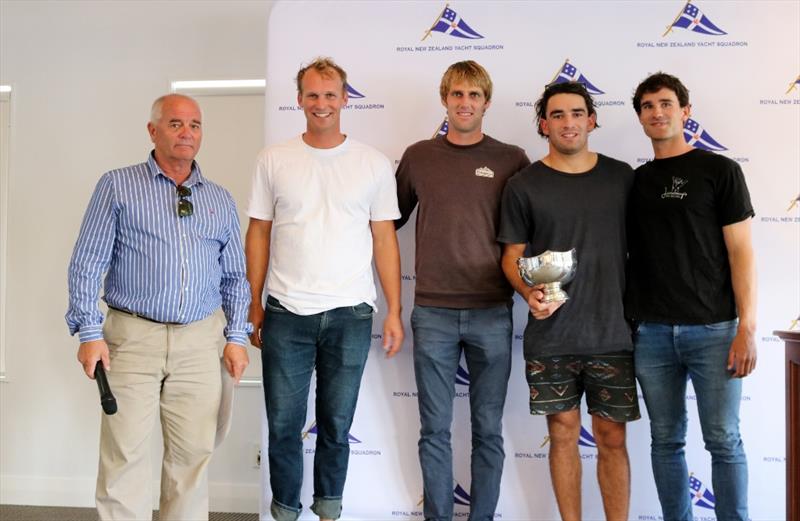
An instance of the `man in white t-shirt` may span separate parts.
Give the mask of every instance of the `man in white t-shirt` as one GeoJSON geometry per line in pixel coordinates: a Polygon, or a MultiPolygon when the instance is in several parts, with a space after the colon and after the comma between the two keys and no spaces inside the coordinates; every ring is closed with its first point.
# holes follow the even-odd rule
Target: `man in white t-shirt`
{"type": "Polygon", "coordinates": [[[297,72],[298,102],[306,117],[307,131],[290,141],[265,147],[258,158],[248,212],[250,221],[246,239],[247,275],[253,294],[249,317],[255,328],[250,341],[262,350],[263,380],[269,431],[269,464],[272,492],[271,515],[278,521],[295,521],[301,513],[300,495],[303,478],[302,439],[311,375],[316,370],[316,443],[312,510],[323,520],[339,518],[349,455],[348,433],[354,416],[359,387],[371,340],[372,316],[376,309],[376,293],[372,272],[373,255],[388,309],[383,328],[383,347],[389,358],[400,350],[404,335],[401,320],[399,253],[393,220],[400,217],[391,162],[383,154],[344,135],[340,128],[340,112],[347,102],[345,71],[328,58],[320,58],[297,72]],[[266,310],[262,300],[265,278],[267,287],[266,310]]]}

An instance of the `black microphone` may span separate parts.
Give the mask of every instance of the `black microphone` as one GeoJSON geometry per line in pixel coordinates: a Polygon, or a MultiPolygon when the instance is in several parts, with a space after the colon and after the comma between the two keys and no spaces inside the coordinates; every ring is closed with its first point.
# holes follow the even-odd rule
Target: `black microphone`
{"type": "Polygon", "coordinates": [[[98,360],[96,365],[94,374],[100,395],[100,401],[103,411],[108,415],[114,415],[117,411],[117,402],[110,388],[103,365],[102,360],[98,360]]]}

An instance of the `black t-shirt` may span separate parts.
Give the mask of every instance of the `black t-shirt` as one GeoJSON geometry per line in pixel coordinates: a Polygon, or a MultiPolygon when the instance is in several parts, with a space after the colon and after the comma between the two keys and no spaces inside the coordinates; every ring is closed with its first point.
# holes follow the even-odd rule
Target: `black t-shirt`
{"type": "Polygon", "coordinates": [[[672,324],[705,324],[730,320],[737,317],[727,252],[721,227],[739,222],[754,215],[743,173],[737,163],[723,156],[695,148],[683,155],[650,161],[637,169],[629,210],[629,241],[630,259],[626,297],[626,315],[631,319],[672,324]]]}
{"type": "Polygon", "coordinates": [[[626,238],[625,219],[627,197],[633,182],[633,170],[626,163],[598,154],[598,161],[594,168],[582,174],[569,174],[554,170],[539,161],[522,170],[508,182],[503,195],[499,242],[517,244],[528,243],[529,255],[538,255],[546,250],[563,251],[575,248],[577,255],[577,271],[574,279],[563,287],[570,298],[552,316],[544,320],[536,320],[530,315],[524,335],[524,351],[526,358],[564,354],[598,354],[632,349],[631,333],[623,313],[623,297],[625,281],[626,238]]]}

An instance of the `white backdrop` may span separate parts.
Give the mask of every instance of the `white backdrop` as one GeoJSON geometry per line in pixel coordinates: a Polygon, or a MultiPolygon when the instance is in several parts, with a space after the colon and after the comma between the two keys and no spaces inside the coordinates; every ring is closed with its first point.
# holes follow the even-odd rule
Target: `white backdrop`
{"type": "MultiPolygon", "coordinates": [[[[354,94],[342,116],[344,132],[379,149],[397,163],[407,145],[432,136],[446,114],[438,98],[439,79],[449,63],[474,58],[488,69],[496,87],[483,130],[498,139],[524,147],[533,161],[547,150],[533,128],[533,101],[569,60],[597,90],[599,128],[591,135],[590,148],[638,166],[653,155],[629,101],[636,84],[651,72],[662,70],[679,76],[691,90],[693,118],[705,133],[704,139],[743,166],[756,212],[754,231],[759,273],[759,367],[746,381],[741,406],[743,436],[750,465],[750,513],[752,520],[783,520],[785,467],[783,349],[772,330],[789,328],[800,312],[798,204],[790,208],[800,193],[800,84],[800,3],[795,1],[732,2],[696,0],[698,26],[669,28],[687,5],[679,1],[647,2],[454,2],[448,6],[481,38],[466,39],[436,31],[421,40],[445,8],[441,2],[280,2],[273,8],[268,27],[266,109],[266,141],[270,143],[290,138],[304,129],[304,117],[296,105],[294,77],[298,68],[318,55],[331,56],[347,70],[354,94]]],[[[421,519],[422,482],[417,459],[418,419],[408,320],[413,303],[413,225],[400,231],[403,266],[404,315],[408,340],[402,353],[387,362],[379,352],[382,313],[374,320],[374,351],[368,362],[351,437],[350,470],[344,496],[344,519],[421,519]]],[[[521,343],[526,317],[525,305],[515,303],[514,361],[504,422],[506,463],[497,518],[515,520],[558,519],[549,479],[545,420],[529,415],[521,343]]],[[[642,401],[643,420],[630,424],[628,445],[632,466],[631,520],[661,520],[650,467],[648,422],[642,401]]],[[[453,431],[456,518],[466,517],[469,510],[469,438],[468,390],[465,370],[457,382],[453,431]]],[[[695,410],[691,408],[687,460],[702,497],[695,499],[695,519],[714,520],[709,456],[704,452],[695,410]]],[[[579,448],[583,462],[584,518],[604,518],[595,476],[596,454],[590,435],[590,421],[584,410],[585,435],[579,448]]],[[[312,496],[311,466],[314,445],[313,410],[310,406],[305,445],[307,470],[301,501],[308,508],[312,496]]],[[[263,465],[262,519],[269,519],[268,469],[263,465]]],[[[302,520],[315,518],[306,508],[302,520]]],[[[694,398],[691,386],[687,395],[691,407],[694,398]]]]}

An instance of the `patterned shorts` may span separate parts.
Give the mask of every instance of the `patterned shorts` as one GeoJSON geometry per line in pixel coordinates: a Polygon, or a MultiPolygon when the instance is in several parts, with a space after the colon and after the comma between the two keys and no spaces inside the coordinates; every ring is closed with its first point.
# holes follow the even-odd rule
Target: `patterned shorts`
{"type": "Polygon", "coordinates": [[[538,357],[526,360],[526,376],[530,390],[530,414],[545,415],[579,409],[582,394],[586,391],[588,413],[617,422],[624,422],[636,420],[640,418],[632,352],[615,352],[596,355],[562,355],[538,357]]]}

